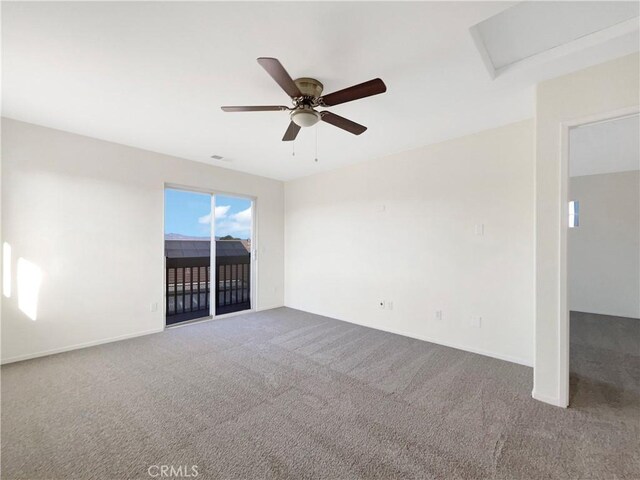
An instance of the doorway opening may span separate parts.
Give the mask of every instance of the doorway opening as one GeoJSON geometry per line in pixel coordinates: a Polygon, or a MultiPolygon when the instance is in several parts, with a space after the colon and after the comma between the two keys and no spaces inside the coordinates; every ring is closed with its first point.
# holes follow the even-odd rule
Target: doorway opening
{"type": "Polygon", "coordinates": [[[566,138],[568,146],[566,178],[567,195],[566,266],[566,311],[568,379],[568,403],[579,404],[596,401],[600,398],[615,396],[622,402],[626,392],[635,389],[627,373],[640,368],[640,126],[638,113],[574,126],[568,130],[566,138]]]}
{"type": "Polygon", "coordinates": [[[165,323],[168,326],[252,309],[252,272],[253,268],[252,241],[254,203],[252,199],[167,187],[165,191],[165,228],[164,234],[165,256],[165,323]]]}

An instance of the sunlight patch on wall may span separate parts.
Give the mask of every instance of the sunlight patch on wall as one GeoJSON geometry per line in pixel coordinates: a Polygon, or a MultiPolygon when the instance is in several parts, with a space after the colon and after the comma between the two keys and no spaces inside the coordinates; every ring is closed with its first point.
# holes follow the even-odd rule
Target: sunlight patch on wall
{"type": "Polygon", "coordinates": [[[20,310],[31,319],[35,321],[37,316],[39,293],[43,275],[41,269],[33,263],[23,258],[19,258],[17,264],[17,285],[18,305],[20,310]]]}
{"type": "Polygon", "coordinates": [[[3,285],[3,295],[8,298],[12,297],[11,296],[11,257],[11,245],[4,241],[3,246],[3,275],[2,279],[3,285]]]}

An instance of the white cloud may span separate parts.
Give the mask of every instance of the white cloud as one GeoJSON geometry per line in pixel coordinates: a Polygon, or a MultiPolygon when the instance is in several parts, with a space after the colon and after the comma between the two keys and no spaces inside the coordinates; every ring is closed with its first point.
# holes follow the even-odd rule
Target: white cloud
{"type": "Polygon", "coordinates": [[[219,206],[215,207],[215,218],[218,219],[225,218],[227,214],[227,213],[231,207],[227,205],[225,206],[219,206]]]}
{"type": "Polygon", "coordinates": [[[252,216],[251,207],[234,214],[229,215],[228,217],[216,218],[216,235],[221,236],[237,234],[244,236],[249,236],[252,226],[252,216]]]}
{"type": "MultiPolygon", "coordinates": [[[[225,206],[216,206],[214,212],[215,217],[216,221],[223,219],[227,217],[227,213],[231,207],[227,205],[225,206]]],[[[211,220],[211,213],[203,216],[199,217],[198,222],[201,224],[210,224],[211,220]]]]}
{"type": "MultiPolygon", "coordinates": [[[[214,216],[215,214],[215,226],[216,236],[235,235],[239,235],[245,237],[249,237],[252,226],[252,216],[251,207],[233,214],[229,214],[230,205],[215,206],[214,216]]],[[[198,223],[208,225],[211,221],[211,215],[208,214],[198,218],[198,223]]]]}
{"type": "Polygon", "coordinates": [[[237,213],[231,216],[231,218],[235,221],[245,224],[249,227],[251,226],[251,222],[252,216],[251,211],[251,207],[248,208],[237,213]]]}

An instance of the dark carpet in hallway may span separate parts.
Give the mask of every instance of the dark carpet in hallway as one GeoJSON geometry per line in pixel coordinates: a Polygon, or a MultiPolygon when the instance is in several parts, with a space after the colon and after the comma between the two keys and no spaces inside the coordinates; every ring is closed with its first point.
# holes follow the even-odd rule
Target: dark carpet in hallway
{"type": "Polygon", "coordinates": [[[150,478],[149,466],[198,467],[198,479],[304,479],[398,478],[441,479],[640,479],[640,321],[574,313],[572,321],[572,407],[564,410],[531,399],[532,372],[530,368],[285,308],[171,329],[163,333],[3,366],[2,372],[2,479],[91,479],[150,478]]]}

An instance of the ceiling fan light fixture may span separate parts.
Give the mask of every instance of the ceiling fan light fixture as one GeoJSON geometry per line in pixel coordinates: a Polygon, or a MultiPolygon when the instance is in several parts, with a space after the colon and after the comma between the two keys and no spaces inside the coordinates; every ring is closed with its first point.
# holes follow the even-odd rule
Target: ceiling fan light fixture
{"type": "Polygon", "coordinates": [[[319,113],[309,108],[302,108],[294,110],[291,114],[291,120],[297,125],[301,127],[309,127],[315,125],[321,118],[319,113]]]}

